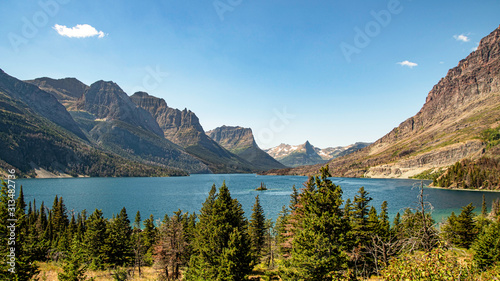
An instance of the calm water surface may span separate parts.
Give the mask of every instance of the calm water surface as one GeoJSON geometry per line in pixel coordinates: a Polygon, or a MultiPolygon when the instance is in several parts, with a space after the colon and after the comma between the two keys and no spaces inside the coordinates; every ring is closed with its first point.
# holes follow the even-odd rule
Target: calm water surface
{"type": "MultiPolygon", "coordinates": [[[[125,206],[132,222],[136,212],[140,211],[143,219],[147,218],[152,213],[156,219],[161,219],[166,213],[171,214],[176,210],[181,209],[186,212],[198,212],[206,198],[211,187],[214,183],[219,188],[225,180],[233,198],[238,198],[248,218],[255,201],[255,197],[258,193],[267,218],[276,219],[283,205],[288,205],[293,184],[300,189],[308,177],[294,176],[264,176],[248,174],[226,174],[222,175],[192,175],[188,177],[156,178],[81,178],[59,179],[24,179],[16,181],[18,186],[22,184],[26,201],[32,201],[36,198],[37,208],[43,200],[47,206],[51,208],[55,195],[62,196],[68,209],[78,212],[85,209],[90,213],[97,209],[101,209],[105,216],[109,218],[120,211],[125,206]],[[255,191],[262,181],[268,187],[268,191],[255,191]]],[[[416,207],[420,181],[396,179],[368,179],[332,178],[333,182],[341,186],[343,191],[343,199],[353,198],[360,187],[364,186],[372,198],[371,204],[379,210],[381,203],[386,199],[389,204],[389,211],[391,219],[397,212],[401,212],[408,207],[416,207]]],[[[500,193],[469,191],[456,191],[425,188],[427,199],[434,208],[433,215],[437,222],[453,211],[460,212],[460,208],[472,202],[477,207],[476,211],[480,212],[482,195],[485,194],[489,209],[492,201],[500,197],[500,193]]]]}

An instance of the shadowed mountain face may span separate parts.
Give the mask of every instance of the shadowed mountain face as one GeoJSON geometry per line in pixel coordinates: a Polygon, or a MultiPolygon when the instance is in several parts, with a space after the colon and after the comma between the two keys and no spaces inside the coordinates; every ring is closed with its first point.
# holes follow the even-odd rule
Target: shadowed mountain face
{"type": "Polygon", "coordinates": [[[183,147],[189,153],[200,159],[209,166],[212,171],[217,173],[226,172],[250,172],[258,170],[252,164],[225,149],[206,135],[196,115],[192,112],[186,109],[182,110],[174,109],[167,106],[165,100],[149,95],[143,92],[138,92],[131,96],[131,99],[135,104],[149,112],[156,120],[160,127],[163,131],[165,138],[183,147]]]}
{"type": "Polygon", "coordinates": [[[231,152],[250,162],[259,169],[264,170],[285,168],[285,166],[260,149],[256,143],[251,129],[249,128],[223,126],[207,132],[208,136],[222,146],[231,152]]]}
{"type": "Polygon", "coordinates": [[[85,140],[86,140],[86,137],[80,129],[77,123],[72,118],[63,105],[59,103],[55,97],[48,93],[38,88],[37,86],[26,83],[8,75],[0,69],[0,89],[7,95],[16,100],[24,103],[37,114],[38,114],[46,118],[52,122],[73,133],[77,136],[85,140]]]}
{"type": "Polygon", "coordinates": [[[43,77],[32,80],[25,81],[25,82],[33,84],[37,86],[41,89],[53,95],[67,108],[71,108],[78,99],[82,97],[84,93],[88,90],[89,86],[74,78],[53,79],[47,77],[43,77]]]}
{"type": "Polygon", "coordinates": [[[165,166],[146,164],[142,161],[138,162],[125,159],[95,144],[79,127],[72,117],[54,96],[40,89],[36,86],[16,79],[0,71],[0,138],[2,142],[0,149],[0,171],[15,168],[18,176],[40,176],[41,173],[53,176],[63,175],[116,176],[187,175],[183,171],[171,169],[165,166]]]}
{"type": "MultiPolygon", "coordinates": [[[[336,176],[402,177],[409,177],[430,169],[435,169],[449,166],[465,158],[476,159],[482,156],[498,157],[492,154],[495,149],[486,149],[485,143],[481,140],[483,132],[487,129],[496,128],[500,125],[500,27],[482,39],[477,49],[446,74],[430,91],[422,108],[416,115],[404,121],[397,127],[371,145],[361,150],[343,157],[332,160],[329,164],[332,174],[336,176]]],[[[274,172],[280,174],[310,174],[318,171],[319,165],[310,167],[301,167],[294,170],[274,172]]]]}

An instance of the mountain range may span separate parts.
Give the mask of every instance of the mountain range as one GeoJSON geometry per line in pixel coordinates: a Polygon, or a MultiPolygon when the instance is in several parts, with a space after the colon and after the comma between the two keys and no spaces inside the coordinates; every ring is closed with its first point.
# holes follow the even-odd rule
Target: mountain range
{"type": "Polygon", "coordinates": [[[324,164],[330,160],[341,156],[346,155],[365,147],[371,143],[358,142],[348,146],[330,147],[323,149],[321,149],[310,144],[307,140],[303,145],[295,145],[281,144],[278,146],[264,150],[270,155],[284,165],[290,167],[295,167],[307,165],[324,164]]]}
{"type": "Polygon", "coordinates": [[[273,168],[285,168],[255,145],[251,131],[239,140],[248,139],[253,141],[247,150],[230,150],[207,136],[195,114],[187,109],[181,110],[168,107],[166,101],[140,91],[129,97],[116,83],[109,81],[98,81],[88,86],[74,78],[55,79],[44,77],[22,82],[0,70],[0,135],[3,145],[0,149],[0,173],[8,169],[16,168],[20,176],[35,177],[84,176],[153,176],[186,175],[190,173],[221,173],[260,172],[273,168]]]}
{"type": "MultiPolygon", "coordinates": [[[[498,141],[492,142],[485,137],[486,133],[490,136],[492,130],[495,136],[500,134],[500,27],[481,40],[477,49],[471,53],[456,66],[448,71],[447,75],[438,82],[428,94],[425,103],[416,115],[408,119],[371,145],[348,155],[328,161],[330,171],[334,176],[404,178],[428,174],[444,169],[463,159],[473,160],[486,157],[497,158],[500,152],[498,141]]],[[[267,172],[270,174],[293,174],[308,175],[316,173],[320,166],[316,165],[267,172]]]]}

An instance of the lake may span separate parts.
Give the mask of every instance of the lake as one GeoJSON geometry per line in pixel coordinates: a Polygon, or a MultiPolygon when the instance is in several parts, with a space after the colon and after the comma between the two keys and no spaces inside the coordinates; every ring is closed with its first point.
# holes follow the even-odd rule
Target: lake
{"type": "MultiPolygon", "coordinates": [[[[249,217],[256,195],[260,195],[261,203],[267,218],[276,219],[284,204],[288,206],[293,185],[300,189],[308,177],[296,176],[263,176],[251,174],[220,174],[216,175],[192,175],[188,177],[153,178],[76,178],[54,179],[19,179],[16,183],[18,188],[22,184],[26,202],[36,200],[38,208],[43,200],[46,206],[51,208],[55,195],[62,196],[68,211],[73,210],[79,212],[84,209],[90,213],[97,209],[101,209],[106,217],[110,218],[125,206],[132,222],[138,209],[143,220],[153,214],[156,219],[162,219],[165,213],[171,214],[179,209],[188,212],[198,212],[205,200],[212,185],[216,183],[217,189],[225,181],[233,198],[237,198],[242,205],[247,217],[249,217]],[[255,191],[262,181],[268,187],[268,191],[255,191]]],[[[388,201],[389,214],[392,219],[397,212],[401,212],[408,207],[416,207],[418,198],[420,181],[401,179],[377,179],[331,178],[334,183],[341,186],[343,191],[343,199],[353,198],[360,187],[364,186],[372,198],[371,204],[380,210],[380,206],[384,200],[388,201]]],[[[472,191],[458,191],[426,188],[424,192],[427,200],[433,205],[433,217],[438,221],[450,215],[452,211],[459,213],[461,207],[472,202],[476,207],[476,211],[480,212],[483,193],[486,198],[488,209],[491,209],[491,202],[500,197],[500,193],[472,191]]]]}

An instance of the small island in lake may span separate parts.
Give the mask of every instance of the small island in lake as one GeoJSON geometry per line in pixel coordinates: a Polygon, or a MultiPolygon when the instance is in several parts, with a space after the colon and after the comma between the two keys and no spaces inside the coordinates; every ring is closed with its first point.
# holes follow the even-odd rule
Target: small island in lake
{"type": "Polygon", "coordinates": [[[266,186],[262,181],[261,184],[258,188],[255,189],[258,191],[262,191],[267,190],[267,187],[266,186]]]}

